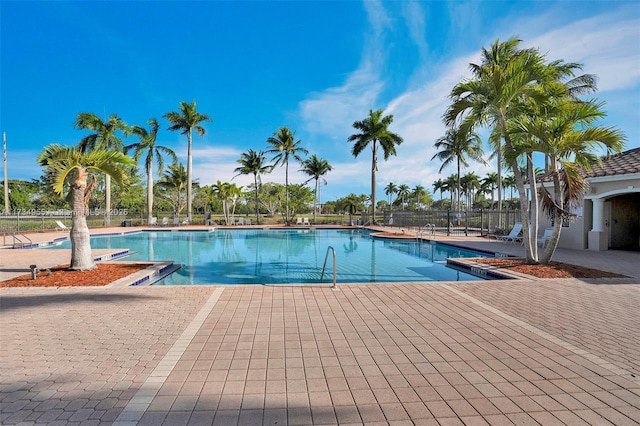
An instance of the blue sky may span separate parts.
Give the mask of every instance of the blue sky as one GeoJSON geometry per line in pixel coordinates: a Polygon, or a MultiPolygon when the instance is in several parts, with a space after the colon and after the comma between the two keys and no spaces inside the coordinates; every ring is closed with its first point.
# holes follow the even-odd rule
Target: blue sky
{"type": "MultiPolygon", "coordinates": [[[[607,117],[601,124],[618,127],[627,134],[627,149],[640,147],[640,6],[639,2],[595,1],[422,1],[418,2],[342,1],[228,1],[150,1],[24,2],[0,0],[0,129],[8,135],[9,179],[37,179],[42,172],[34,160],[43,147],[53,142],[74,146],[86,133],[72,128],[77,113],[86,111],[105,116],[116,113],[128,123],[142,125],[153,116],[161,121],[160,144],[172,147],[186,164],[186,137],[168,130],[162,115],[178,108],[180,101],[197,101],[198,110],[212,117],[204,137],[194,137],[194,175],[202,185],[232,179],[241,151],[266,149],[266,139],[281,126],[289,126],[310,152],[328,160],[333,167],[322,190],[322,202],[352,193],[370,193],[370,150],[353,159],[347,137],[355,132],[352,123],[366,117],[370,109],[383,109],[396,117],[391,129],[405,138],[395,157],[379,162],[378,199],[387,199],[382,190],[387,183],[421,185],[432,191],[432,182],[455,172],[453,167],[438,174],[440,164],[430,160],[436,152],[432,145],[445,131],[440,119],[448,104],[447,96],[454,84],[469,76],[468,63],[478,61],[480,49],[498,39],[521,37],[523,47],[537,47],[550,58],[585,64],[584,71],[599,76],[597,98],[606,102],[607,117]]],[[[278,168],[262,180],[284,183],[284,168],[278,168]]],[[[496,166],[474,164],[468,170],[483,176],[496,166]]],[[[307,177],[293,172],[290,182],[303,183],[307,177]]],[[[252,180],[240,175],[233,181],[245,186],[252,180]]]]}

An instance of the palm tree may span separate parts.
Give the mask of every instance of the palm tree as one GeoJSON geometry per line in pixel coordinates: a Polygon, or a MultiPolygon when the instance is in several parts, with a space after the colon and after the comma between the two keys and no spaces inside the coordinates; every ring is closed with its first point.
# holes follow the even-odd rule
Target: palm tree
{"type": "MultiPolygon", "coordinates": [[[[514,175],[510,175],[504,176],[502,180],[502,185],[506,193],[506,189],[510,189],[510,198],[513,198],[513,190],[515,187],[515,179],[514,175]]],[[[505,193],[505,197],[506,199],[506,195],[505,193]]]]}
{"type": "Polygon", "coordinates": [[[411,193],[413,195],[416,197],[416,205],[417,209],[421,209],[421,201],[423,196],[427,194],[427,193],[424,187],[420,185],[416,185],[413,189],[411,193]]]}
{"type": "Polygon", "coordinates": [[[134,149],[133,159],[137,162],[146,151],[145,162],[145,166],[147,177],[147,223],[151,223],[153,211],[153,173],[154,157],[157,163],[158,171],[161,174],[164,165],[163,154],[169,156],[172,160],[173,164],[177,163],[178,159],[174,151],[167,147],[156,144],[157,134],[159,129],[159,125],[156,119],[152,118],[146,122],[150,127],[150,131],[140,126],[133,126],[130,132],[140,138],[140,142],[129,145],[125,147],[125,154],[134,149]]]}
{"type": "Polygon", "coordinates": [[[179,112],[168,112],[162,116],[167,119],[170,124],[167,130],[174,131],[179,131],[183,134],[187,135],[188,146],[187,159],[187,218],[191,224],[192,204],[192,133],[195,129],[200,137],[204,136],[206,129],[199,124],[203,122],[211,122],[212,120],[209,116],[197,112],[195,99],[191,104],[181,101],[179,109],[179,112]]]}
{"type": "Polygon", "coordinates": [[[246,153],[242,153],[239,160],[236,162],[241,165],[233,171],[239,173],[234,178],[240,174],[244,175],[253,174],[254,178],[255,196],[255,205],[256,223],[259,224],[259,203],[258,196],[259,192],[258,183],[260,174],[265,173],[270,173],[272,169],[271,165],[266,164],[265,155],[263,151],[256,151],[249,149],[246,153]]]}
{"type": "Polygon", "coordinates": [[[499,179],[497,172],[491,172],[487,173],[486,177],[482,179],[481,185],[485,193],[491,193],[491,208],[494,209],[495,190],[498,185],[499,179]]]}
{"type": "Polygon", "coordinates": [[[485,165],[485,161],[482,158],[482,143],[480,138],[475,132],[469,132],[465,133],[455,128],[450,128],[446,131],[445,136],[438,139],[435,144],[435,148],[440,149],[430,160],[438,159],[442,161],[439,172],[456,160],[458,181],[457,182],[457,195],[456,210],[460,210],[460,180],[461,164],[469,168],[468,157],[485,165]]]}
{"type": "Polygon", "coordinates": [[[45,172],[53,189],[58,195],[62,195],[67,186],[70,190],[72,221],[70,233],[71,251],[70,270],[90,270],[96,267],[91,250],[89,229],[85,218],[89,215],[88,201],[96,184],[96,178],[93,172],[103,173],[112,177],[118,183],[125,183],[127,176],[128,168],[136,165],[133,160],[120,151],[99,149],[88,152],[84,152],[76,147],[66,147],[54,144],[45,147],[36,160],[45,168],[45,172]]]}
{"type": "Polygon", "coordinates": [[[400,184],[398,188],[398,197],[400,198],[403,211],[405,208],[405,200],[410,194],[410,187],[406,184],[400,184]]]}
{"type": "Polygon", "coordinates": [[[473,202],[475,199],[475,193],[481,186],[479,178],[474,172],[470,172],[465,175],[461,178],[461,184],[463,192],[466,194],[467,202],[467,209],[473,209],[473,202]]]}
{"type": "Polygon", "coordinates": [[[389,199],[389,206],[392,206],[392,202],[391,199],[392,195],[396,194],[398,190],[397,186],[392,182],[389,182],[385,188],[385,194],[388,195],[389,199]]]}
{"type": "Polygon", "coordinates": [[[450,208],[453,208],[454,204],[454,198],[459,199],[458,191],[459,187],[459,174],[452,174],[446,178],[445,182],[445,186],[443,189],[450,191],[450,208]]]}
{"type": "Polygon", "coordinates": [[[393,115],[390,114],[383,117],[383,110],[380,109],[376,111],[370,110],[368,117],[363,120],[354,122],[353,127],[361,132],[350,136],[347,141],[355,143],[352,149],[352,156],[357,157],[371,142],[372,155],[371,178],[371,195],[372,217],[372,224],[376,223],[375,215],[376,203],[376,173],[378,169],[377,162],[377,157],[378,143],[382,146],[385,162],[392,155],[396,155],[396,145],[400,145],[403,141],[401,137],[388,129],[389,125],[393,122],[393,115]]]}
{"type": "Polygon", "coordinates": [[[435,192],[439,191],[440,193],[440,201],[442,201],[443,192],[444,192],[446,184],[446,182],[441,179],[438,179],[433,183],[434,191],[435,192]]]}
{"type": "Polygon", "coordinates": [[[175,215],[179,215],[185,207],[184,191],[188,184],[187,175],[183,163],[176,163],[169,166],[158,181],[157,185],[167,194],[175,215]]]}
{"type": "Polygon", "coordinates": [[[295,132],[292,133],[288,127],[280,127],[273,135],[267,139],[267,143],[272,147],[267,152],[275,155],[272,160],[274,162],[273,167],[280,165],[285,165],[285,193],[286,207],[285,224],[289,226],[289,188],[288,167],[290,158],[293,158],[299,162],[303,161],[300,155],[309,153],[306,149],[300,146],[301,140],[295,141],[295,132]]]}
{"type": "MultiPolygon", "coordinates": [[[[316,222],[316,206],[318,202],[318,183],[319,179],[327,173],[332,170],[332,166],[328,162],[327,160],[317,158],[317,157],[314,153],[310,158],[303,161],[300,171],[312,177],[308,180],[315,179],[314,202],[313,217],[314,225],[316,222]]],[[[326,179],[324,182],[326,183],[326,179]]]]}
{"type": "MultiPolygon", "coordinates": [[[[96,114],[85,112],[78,113],[74,127],[81,130],[89,130],[93,132],[80,140],[78,147],[81,152],[85,152],[95,150],[116,150],[121,151],[124,147],[122,140],[116,133],[120,132],[126,137],[129,133],[129,129],[125,122],[115,114],[111,115],[107,121],[103,121],[96,114]]],[[[105,213],[104,224],[109,226],[111,213],[111,175],[105,174],[105,213]]]]}
{"type": "Polygon", "coordinates": [[[582,172],[591,168],[593,164],[598,164],[599,159],[593,152],[594,148],[601,147],[609,154],[620,152],[624,146],[625,136],[617,129],[592,125],[596,120],[606,115],[601,109],[603,104],[595,101],[574,102],[563,99],[547,107],[546,111],[551,114],[522,117],[515,121],[518,131],[526,135],[532,143],[530,147],[533,151],[543,153],[549,158],[547,176],[551,176],[553,183],[553,195],[548,191],[544,185],[540,185],[542,207],[549,217],[555,218],[554,231],[545,248],[543,255],[538,259],[541,264],[548,264],[557,246],[562,228],[563,219],[571,216],[567,208],[578,204],[586,189],[587,184],[582,172]]]}
{"type": "Polygon", "coordinates": [[[225,218],[225,222],[227,225],[231,224],[231,219],[235,212],[235,207],[237,198],[242,194],[242,187],[239,187],[234,184],[227,182],[222,182],[218,180],[217,183],[212,185],[212,189],[218,196],[222,200],[223,206],[223,214],[225,218]],[[230,213],[229,205],[229,201],[232,201],[233,205],[233,209],[230,213]]]}

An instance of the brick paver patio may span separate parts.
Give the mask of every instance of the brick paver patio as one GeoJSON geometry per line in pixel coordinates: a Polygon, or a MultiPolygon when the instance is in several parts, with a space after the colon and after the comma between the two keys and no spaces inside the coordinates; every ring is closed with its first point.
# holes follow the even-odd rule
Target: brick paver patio
{"type": "Polygon", "coordinates": [[[216,424],[225,425],[372,424],[551,424],[634,425],[640,418],[640,279],[633,278],[617,280],[539,280],[377,285],[342,285],[336,290],[320,286],[183,286],[179,287],[0,289],[0,424],[216,424]]]}

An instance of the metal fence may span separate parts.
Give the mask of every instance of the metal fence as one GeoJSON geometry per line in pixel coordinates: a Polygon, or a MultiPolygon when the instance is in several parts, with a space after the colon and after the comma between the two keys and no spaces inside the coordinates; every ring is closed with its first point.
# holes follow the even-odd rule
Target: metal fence
{"type": "MultiPolygon", "coordinates": [[[[461,211],[441,210],[392,210],[384,211],[383,221],[381,224],[393,227],[422,228],[428,225],[438,232],[450,235],[470,235],[507,234],[516,222],[521,222],[521,210],[480,210],[461,211]]],[[[367,217],[362,219],[366,221],[367,217]]]]}

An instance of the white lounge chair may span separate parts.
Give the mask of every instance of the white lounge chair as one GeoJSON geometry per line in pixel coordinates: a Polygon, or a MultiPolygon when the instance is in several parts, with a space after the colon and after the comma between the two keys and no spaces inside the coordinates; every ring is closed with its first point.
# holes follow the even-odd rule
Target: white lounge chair
{"type": "Polygon", "coordinates": [[[162,226],[168,226],[169,222],[169,221],[168,217],[164,217],[162,220],[162,226]]]}
{"type": "Polygon", "coordinates": [[[177,216],[175,216],[173,220],[173,226],[179,226],[179,217],[177,216]]]}
{"type": "Polygon", "coordinates": [[[302,222],[302,218],[300,217],[299,216],[296,220],[296,225],[300,225],[304,224],[302,222]]]}
{"type": "Polygon", "coordinates": [[[149,223],[150,226],[156,226],[158,224],[157,221],[157,217],[151,217],[151,219],[149,223]]]}
{"type": "Polygon", "coordinates": [[[310,223],[308,218],[306,217],[304,217],[303,220],[303,225],[310,226],[310,223]]]}
{"type": "Polygon", "coordinates": [[[513,228],[511,230],[508,235],[498,236],[496,238],[501,241],[506,242],[510,242],[515,243],[516,241],[521,242],[524,240],[520,234],[521,234],[523,226],[522,223],[515,223],[513,228]]]}
{"type": "Polygon", "coordinates": [[[249,218],[247,218],[245,222],[246,225],[251,225],[251,219],[249,218]]]}
{"type": "Polygon", "coordinates": [[[56,226],[57,224],[56,230],[59,231],[68,231],[70,230],[65,224],[58,220],[56,220],[56,226]]]}
{"type": "Polygon", "coordinates": [[[238,217],[237,225],[239,226],[243,226],[244,224],[244,218],[240,217],[239,219],[238,217]]]}
{"type": "Polygon", "coordinates": [[[546,228],[543,234],[543,236],[538,238],[537,240],[537,244],[539,245],[543,248],[546,246],[550,239],[553,233],[554,229],[555,228],[546,228]]]}
{"type": "Polygon", "coordinates": [[[182,221],[182,225],[189,225],[189,218],[187,217],[182,221]]]}

